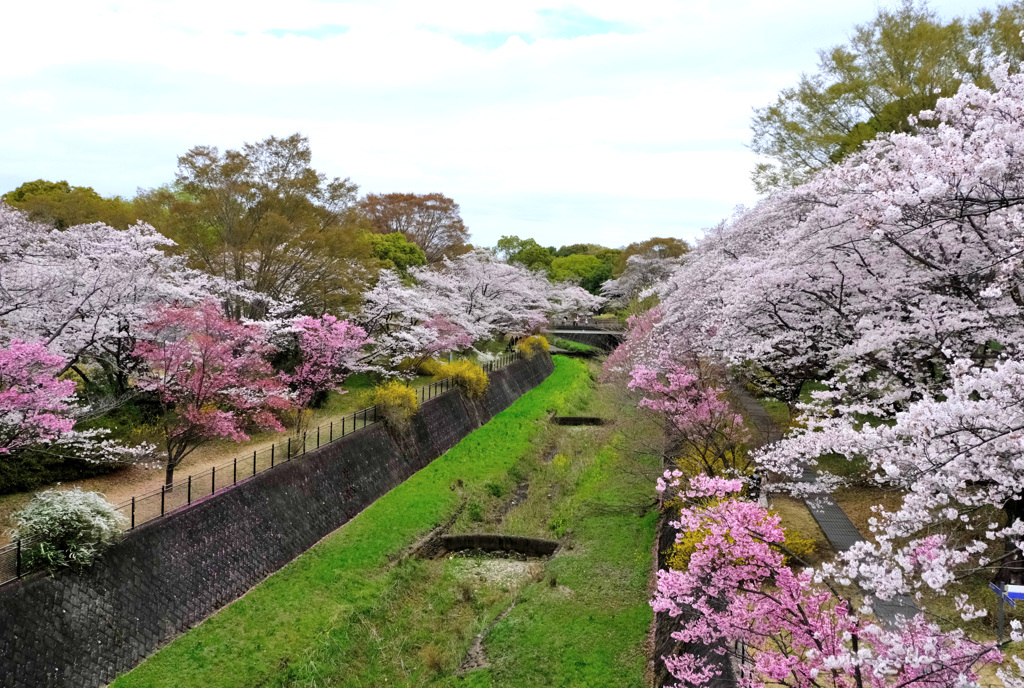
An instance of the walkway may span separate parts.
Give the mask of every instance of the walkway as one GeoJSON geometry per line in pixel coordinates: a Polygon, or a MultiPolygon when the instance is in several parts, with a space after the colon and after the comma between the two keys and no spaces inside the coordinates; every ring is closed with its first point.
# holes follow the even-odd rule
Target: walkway
{"type": "MultiPolygon", "coordinates": [[[[804,500],[812,516],[818,524],[834,549],[838,552],[845,551],[864,539],[847,515],[830,494],[822,493],[809,494],[804,500]]],[[[891,600],[876,600],[872,606],[876,616],[892,628],[896,625],[900,616],[907,618],[915,616],[919,611],[913,599],[905,595],[901,595],[891,600]]],[[[803,476],[803,481],[811,483],[815,481],[817,476],[812,469],[807,468],[803,476]]]]}
{"type": "MultiPolygon", "coordinates": [[[[804,500],[806,506],[832,546],[838,552],[843,552],[864,539],[847,515],[830,494],[823,492],[808,495],[804,500]]],[[[744,387],[738,385],[733,387],[732,392],[761,434],[762,444],[768,444],[781,438],[782,434],[776,426],[765,409],[744,387]]],[[[876,600],[873,606],[876,616],[889,626],[895,626],[900,616],[909,618],[917,614],[918,609],[912,598],[902,595],[890,601],[876,600]]],[[[804,482],[814,483],[817,476],[813,469],[807,468],[802,478],[804,482]]]]}

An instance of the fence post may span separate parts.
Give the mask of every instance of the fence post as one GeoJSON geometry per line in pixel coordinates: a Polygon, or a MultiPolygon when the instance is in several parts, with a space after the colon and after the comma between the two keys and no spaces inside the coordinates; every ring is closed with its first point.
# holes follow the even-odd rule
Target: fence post
{"type": "Polygon", "coordinates": [[[237,457],[234,458],[233,469],[233,484],[237,484],[237,461],[238,463],[237,457]]]}
{"type": "Polygon", "coordinates": [[[306,454],[306,440],[307,434],[304,430],[302,441],[302,454],[306,454]]]}
{"type": "Polygon", "coordinates": [[[165,512],[165,500],[166,484],[161,486],[161,516],[163,516],[165,512]]]}
{"type": "Polygon", "coordinates": [[[212,494],[216,491],[215,482],[215,475],[216,467],[214,466],[211,470],[211,494],[212,494]]]}
{"type": "Polygon", "coordinates": [[[192,482],[192,475],[189,475],[188,478],[187,504],[191,504],[192,482]]]}
{"type": "Polygon", "coordinates": [[[333,421],[330,422],[329,438],[329,442],[333,442],[333,421]]]}
{"type": "Polygon", "coordinates": [[[22,542],[20,538],[17,541],[16,564],[16,574],[19,579],[22,577],[22,542]]]}
{"type": "Polygon", "coordinates": [[[131,529],[134,529],[135,525],[135,511],[136,513],[135,504],[136,499],[134,495],[131,500],[131,529]]]}
{"type": "Polygon", "coordinates": [[[342,420],[342,437],[346,436],[345,435],[345,417],[343,417],[342,420]]]}
{"type": "Polygon", "coordinates": [[[275,452],[275,445],[276,444],[272,443],[271,448],[271,468],[275,467],[274,466],[275,452]]]}
{"type": "Polygon", "coordinates": [[[321,447],[320,446],[320,426],[318,426],[317,429],[317,448],[321,447]]]}
{"type": "Polygon", "coordinates": [[[291,437],[289,436],[287,440],[287,446],[286,450],[287,452],[286,457],[287,455],[287,460],[290,460],[291,456],[291,437]]]}

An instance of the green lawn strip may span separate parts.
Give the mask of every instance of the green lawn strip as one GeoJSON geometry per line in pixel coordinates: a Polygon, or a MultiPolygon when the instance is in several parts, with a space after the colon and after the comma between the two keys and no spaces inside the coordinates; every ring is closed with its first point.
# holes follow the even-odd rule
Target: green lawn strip
{"type": "MultiPolygon", "coordinates": [[[[517,606],[489,633],[485,645],[493,665],[479,680],[481,686],[644,686],[643,675],[647,659],[644,648],[652,616],[647,589],[656,517],[654,510],[642,515],[601,505],[621,504],[626,491],[638,491],[637,486],[623,481],[623,474],[615,470],[618,456],[610,446],[605,446],[591,464],[576,477],[574,493],[557,509],[554,526],[568,530],[573,546],[549,562],[546,575],[557,582],[557,587],[546,583],[526,588],[517,606]]],[[[633,494],[634,501],[642,502],[647,495],[633,494]]]]}
{"type": "Polygon", "coordinates": [[[538,421],[550,410],[570,408],[575,398],[589,389],[590,375],[582,362],[556,357],[553,375],[441,457],[368,507],[363,513],[224,610],[167,646],[132,672],[116,680],[114,687],[178,687],[287,686],[294,664],[307,658],[307,649],[340,618],[372,606],[390,583],[385,568],[389,556],[397,553],[451,514],[459,502],[459,495],[450,488],[459,480],[470,486],[503,475],[530,447],[530,439],[542,428],[538,421]]]}
{"type": "Polygon", "coordinates": [[[600,353],[603,351],[598,347],[597,347],[560,338],[556,338],[551,342],[555,346],[576,353],[593,354],[600,353]]]}

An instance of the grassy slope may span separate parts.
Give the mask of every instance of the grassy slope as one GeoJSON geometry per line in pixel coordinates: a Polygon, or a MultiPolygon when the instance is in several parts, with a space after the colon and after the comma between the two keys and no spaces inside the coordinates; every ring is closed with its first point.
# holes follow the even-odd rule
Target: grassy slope
{"type": "Polygon", "coordinates": [[[389,556],[401,551],[431,527],[445,520],[456,507],[460,496],[451,488],[460,478],[467,486],[499,478],[530,448],[530,440],[540,429],[538,421],[552,408],[564,409],[590,385],[587,369],[577,361],[556,358],[556,371],[543,383],[440,458],[370,506],[362,514],[223,611],[169,645],[137,669],[112,684],[117,688],[134,686],[205,687],[290,685],[303,672],[302,663],[308,660],[307,649],[339,620],[369,608],[394,585],[385,568],[389,556]]]}
{"type": "Polygon", "coordinates": [[[560,338],[556,338],[552,342],[553,345],[572,352],[587,354],[597,354],[602,353],[601,348],[560,338]]]}

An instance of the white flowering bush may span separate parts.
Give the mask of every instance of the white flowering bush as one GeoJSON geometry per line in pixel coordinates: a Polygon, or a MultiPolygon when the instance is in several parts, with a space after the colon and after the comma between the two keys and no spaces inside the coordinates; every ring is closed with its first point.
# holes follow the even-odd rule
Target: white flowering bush
{"type": "Polygon", "coordinates": [[[72,490],[47,490],[36,494],[28,505],[13,516],[16,526],[14,537],[31,542],[25,549],[26,564],[32,568],[45,568],[52,572],[62,568],[82,569],[91,565],[117,538],[127,524],[127,519],[99,492],[84,492],[79,487],[72,490]]]}

